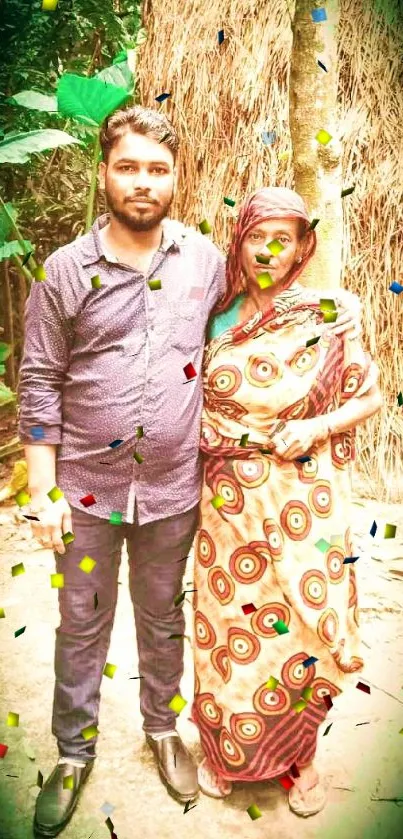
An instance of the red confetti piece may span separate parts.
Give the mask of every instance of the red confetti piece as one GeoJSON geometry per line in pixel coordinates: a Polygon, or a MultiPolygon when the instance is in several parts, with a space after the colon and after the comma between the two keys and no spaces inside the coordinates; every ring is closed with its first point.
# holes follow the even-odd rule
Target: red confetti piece
{"type": "Polygon", "coordinates": [[[279,783],[282,785],[285,790],[289,790],[294,784],[293,780],[288,776],[284,776],[280,778],[278,778],[279,783]]]}
{"type": "Polygon", "coordinates": [[[80,499],[80,503],[81,503],[86,507],[92,506],[92,505],[96,503],[96,499],[95,498],[92,494],[88,494],[88,495],[80,499]]]}
{"type": "Polygon", "coordinates": [[[367,685],[360,681],[357,682],[356,688],[368,694],[370,694],[371,693],[369,684],[367,685]]]}
{"type": "Polygon", "coordinates": [[[290,769],[291,773],[291,775],[295,778],[301,777],[298,769],[296,763],[293,763],[290,769]]]}
{"type": "Polygon", "coordinates": [[[0,743],[0,758],[4,758],[8,750],[8,746],[0,743]]]}
{"type": "Polygon", "coordinates": [[[242,605],[242,607],[243,613],[246,615],[254,612],[257,611],[257,610],[253,603],[248,603],[250,604],[242,605]]]}
{"type": "Polygon", "coordinates": [[[196,377],[197,373],[192,363],[188,363],[183,369],[187,380],[191,380],[191,379],[196,377]]]}
{"type": "Polygon", "coordinates": [[[333,703],[330,695],[326,695],[322,697],[325,704],[329,711],[333,706],[333,703]]]}

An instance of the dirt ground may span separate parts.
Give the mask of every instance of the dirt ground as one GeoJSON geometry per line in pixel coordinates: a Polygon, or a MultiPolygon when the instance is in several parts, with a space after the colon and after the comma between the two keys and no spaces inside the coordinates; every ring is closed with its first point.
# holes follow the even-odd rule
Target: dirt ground
{"type": "MultiPolygon", "coordinates": [[[[184,814],[184,807],[172,800],[161,783],[151,754],[145,746],[138,704],[138,682],[128,678],[138,673],[133,612],[126,583],[128,571],[126,551],[122,556],[118,607],[107,661],[119,665],[113,679],[103,678],[97,760],[72,820],[62,834],[63,839],[108,839],[107,814],[101,808],[106,804],[118,839],[172,839],[192,835],[192,839],[265,839],[269,836],[308,839],[402,839],[403,827],[403,507],[361,499],[354,496],[353,523],[360,558],[356,565],[363,637],[367,650],[366,670],[362,676],[371,686],[370,696],[352,687],[340,696],[320,730],[316,765],[329,786],[329,802],[323,812],[304,820],[289,811],[286,795],[279,785],[238,784],[229,800],[217,801],[201,795],[195,808],[184,814]],[[397,524],[396,539],[383,540],[384,523],[397,524]],[[246,810],[253,802],[261,809],[262,817],[252,822],[246,810]],[[367,534],[375,518],[379,527],[375,539],[367,534]],[[322,736],[330,722],[334,723],[326,736],[322,736]]],[[[57,591],[50,588],[49,574],[54,572],[52,552],[41,548],[31,536],[29,524],[16,522],[17,507],[0,505],[0,605],[5,611],[5,619],[1,620],[0,701],[0,742],[8,745],[8,753],[0,762],[0,839],[31,839],[38,770],[47,778],[57,758],[57,749],[50,730],[53,689],[54,628],[58,625],[57,591]],[[11,566],[23,561],[26,575],[11,577],[11,566]],[[7,713],[19,713],[19,727],[7,727],[7,713]],[[14,632],[25,625],[26,631],[15,639],[14,632]]],[[[186,707],[178,719],[178,729],[196,759],[200,758],[197,729],[188,719],[186,707]]],[[[190,703],[193,693],[192,649],[186,640],[185,672],[180,692],[190,703]]],[[[187,634],[192,635],[192,605],[185,603],[187,634]]],[[[192,580],[192,556],[184,580],[192,580]]]]}

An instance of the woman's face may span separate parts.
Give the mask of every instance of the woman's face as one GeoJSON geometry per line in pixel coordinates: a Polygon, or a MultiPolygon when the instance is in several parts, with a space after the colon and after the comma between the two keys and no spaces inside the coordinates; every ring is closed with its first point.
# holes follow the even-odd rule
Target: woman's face
{"type": "Polygon", "coordinates": [[[260,289],[257,277],[263,272],[269,272],[274,285],[280,284],[285,279],[298,257],[303,256],[305,244],[299,240],[300,228],[299,219],[277,219],[273,218],[259,223],[249,230],[242,243],[241,250],[241,263],[242,271],[247,281],[248,290],[252,290],[255,286],[260,289]],[[266,246],[274,240],[278,240],[283,247],[282,251],[274,256],[266,246]],[[269,258],[269,264],[261,264],[255,259],[259,256],[269,258]]]}

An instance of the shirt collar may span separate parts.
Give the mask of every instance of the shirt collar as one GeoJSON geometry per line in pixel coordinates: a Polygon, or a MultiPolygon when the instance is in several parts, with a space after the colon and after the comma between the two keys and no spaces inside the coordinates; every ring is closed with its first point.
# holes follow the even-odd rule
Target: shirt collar
{"type": "MultiPolygon", "coordinates": [[[[104,256],[106,256],[99,234],[99,230],[105,226],[109,221],[110,213],[105,213],[97,218],[93,224],[89,232],[78,240],[76,244],[80,247],[82,257],[81,262],[84,267],[97,262],[104,256]]],[[[184,242],[187,234],[185,226],[179,222],[165,217],[162,221],[162,229],[163,231],[162,242],[159,249],[165,252],[172,248],[178,249],[184,242]]]]}

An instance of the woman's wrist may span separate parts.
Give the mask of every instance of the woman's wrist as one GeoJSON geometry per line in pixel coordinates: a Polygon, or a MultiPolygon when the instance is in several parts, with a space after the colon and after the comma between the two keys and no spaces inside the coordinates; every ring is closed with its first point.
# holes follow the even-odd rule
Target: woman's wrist
{"type": "Polygon", "coordinates": [[[322,415],[315,418],[317,426],[316,441],[317,442],[321,443],[326,441],[332,433],[332,430],[329,418],[327,415],[322,415]]]}

